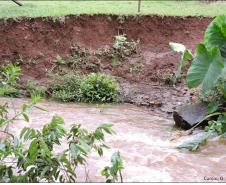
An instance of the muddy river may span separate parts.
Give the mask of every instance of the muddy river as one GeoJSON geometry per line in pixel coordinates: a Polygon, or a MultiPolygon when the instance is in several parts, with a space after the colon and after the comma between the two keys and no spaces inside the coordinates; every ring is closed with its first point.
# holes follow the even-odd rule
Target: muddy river
{"type": "MultiPolygon", "coordinates": [[[[94,152],[89,158],[86,169],[89,177],[88,180],[84,178],[85,169],[79,169],[79,176],[78,181],[83,182],[87,181],[96,182],[103,182],[104,178],[100,176],[100,170],[110,163],[111,154],[115,151],[119,150],[123,158],[125,169],[122,171],[124,182],[206,182],[219,180],[223,178],[226,182],[226,141],[213,139],[205,146],[201,148],[198,152],[180,151],[174,148],[179,144],[202,135],[204,133],[200,130],[196,130],[192,136],[184,136],[177,140],[171,141],[172,136],[179,131],[173,127],[174,123],[171,117],[167,119],[155,116],[143,109],[129,104],[111,105],[98,105],[76,104],[63,104],[52,102],[43,102],[38,105],[49,110],[46,112],[39,110],[34,110],[29,113],[30,117],[30,122],[26,123],[20,120],[10,126],[10,131],[18,134],[20,129],[24,127],[25,125],[39,129],[46,123],[50,122],[53,115],[58,115],[63,117],[67,128],[69,128],[71,124],[80,123],[89,130],[96,128],[100,123],[109,123],[113,124],[117,135],[107,135],[106,142],[111,148],[110,150],[105,150],[102,158],[98,157],[94,152]]],[[[17,109],[28,100],[24,99],[13,99],[11,100],[17,109]]],[[[1,98],[0,103],[10,101],[9,99],[1,98]]]]}

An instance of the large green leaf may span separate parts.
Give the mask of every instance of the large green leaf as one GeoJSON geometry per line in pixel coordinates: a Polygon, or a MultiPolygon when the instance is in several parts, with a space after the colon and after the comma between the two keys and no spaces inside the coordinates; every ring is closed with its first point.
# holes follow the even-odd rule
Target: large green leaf
{"type": "Polygon", "coordinates": [[[188,71],[187,76],[187,83],[190,88],[196,87],[202,84],[204,92],[209,90],[214,87],[214,85],[216,82],[221,76],[223,72],[224,66],[221,55],[220,51],[217,47],[211,48],[209,51],[204,44],[199,44],[196,50],[196,55],[193,61],[191,66],[188,71]]]}
{"type": "Polygon", "coordinates": [[[181,145],[176,148],[179,149],[188,149],[190,151],[195,151],[199,149],[197,148],[201,147],[199,146],[205,144],[210,136],[210,133],[206,133],[205,135],[196,140],[192,141],[189,142],[181,145]]]}
{"type": "Polygon", "coordinates": [[[181,54],[181,58],[179,62],[177,71],[175,72],[175,76],[174,83],[176,83],[177,79],[181,77],[181,75],[183,68],[185,68],[186,65],[188,60],[192,60],[193,58],[192,52],[186,48],[183,44],[171,42],[170,41],[169,45],[172,50],[177,53],[180,53],[181,54]]]}
{"type": "Polygon", "coordinates": [[[224,15],[220,16],[217,16],[210,24],[207,29],[205,33],[205,38],[204,36],[205,42],[205,43],[207,46],[208,47],[216,47],[216,46],[220,48],[221,53],[222,57],[226,58],[226,16],[224,15]]]}
{"type": "Polygon", "coordinates": [[[172,50],[177,53],[181,53],[182,54],[181,59],[186,60],[192,60],[193,58],[193,56],[190,50],[187,49],[184,45],[179,43],[169,42],[169,45],[172,50]]]}

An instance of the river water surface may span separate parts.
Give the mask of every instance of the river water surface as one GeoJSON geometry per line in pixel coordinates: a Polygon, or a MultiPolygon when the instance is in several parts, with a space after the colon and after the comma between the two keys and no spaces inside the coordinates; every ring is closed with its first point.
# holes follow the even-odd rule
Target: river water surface
{"type": "MultiPolygon", "coordinates": [[[[39,104],[39,106],[48,109],[48,113],[40,110],[33,110],[29,113],[30,119],[29,123],[20,120],[9,126],[12,133],[19,134],[19,132],[24,126],[28,126],[39,129],[45,124],[49,122],[54,115],[58,115],[63,117],[65,121],[65,127],[69,129],[71,124],[80,123],[89,130],[95,129],[100,123],[110,123],[114,125],[115,135],[107,135],[106,142],[112,149],[104,151],[104,156],[100,158],[97,154],[93,153],[88,160],[86,171],[82,167],[78,172],[79,176],[78,181],[83,182],[87,181],[96,182],[103,182],[104,178],[100,174],[101,169],[110,164],[110,158],[112,153],[119,150],[123,158],[125,168],[122,173],[125,182],[205,182],[226,180],[226,140],[211,140],[197,152],[181,151],[174,148],[182,143],[201,136],[204,133],[200,130],[195,131],[192,136],[184,136],[176,140],[171,141],[172,136],[179,132],[173,127],[174,123],[171,118],[167,119],[151,115],[149,112],[141,108],[129,104],[107,105],[69,104],[63,104],[52,102],[44,102],[39,104]],[[84,173],[88,174],[89,178],[85,180],[84,173]],[[213,180],[207,180],[211,178],[213,180]]],[[[14,99],[10,100],[5,98],[1,98],[0,103],[7,102],[12,102],[18,110],[21,105],[27,101],[26,99],[14,99]]],[[[61,150],[61,147],[58,147],[56,152],[61,150]]]]}

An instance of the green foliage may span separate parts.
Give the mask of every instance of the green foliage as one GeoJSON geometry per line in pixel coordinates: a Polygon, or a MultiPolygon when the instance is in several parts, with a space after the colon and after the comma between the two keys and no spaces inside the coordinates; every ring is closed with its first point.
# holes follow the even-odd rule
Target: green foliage
{"type": "Polygon", "coordinates": [[[111,62],[112,66],[117,66],[121,64],[120,60],[117,55],[113,55],[112,58],[112,64],[111,62]]]}
{"type": "Polygon", "coordinates": [[[111,53],[112,59],[115,63],[115,60],[119,60],[117,61],[119,62],[126,57],[127,57],[137,52],[137,45],[139,44],[139,40],[137,41],[127,41],[127,39],[126,35],[117,35],[119,36],[115,36],[115,40],[113,46],[113,53],[111,53]]]}
{"type": "Polygon", "coordinates": [[[175,79],[174,81],[175,77],[172,71],[167,69],[163,70],[156,70],[155,74],[154,75],[154,79],[159,82],[160,86],[161,84],[168,85],[173,85],[175,81],[175,79]]]}
{"type": "Polygon", "coordinates": [[[93,150],[97,152],[99,156],[103,156],[103,149],[108,148],[104,141],[105,141],[105,134],[113,134],[114,132],[111,124],[103,124],[96,128],[93,132],[89,132],[78,124],[73,125],[68,133],[64,127],[64,120],[58,116],[53,117],[50,123],[46,124],[41,130],[27,127],[22,129],[19,139],[15,134],[8,132],[9,125],[22,116],[25,121],[29,122],[29,117],[27,113],[30,109],[35,108],[42,110],[45,110],[35,105],[41,101],[41,95],[31,94],[31,100],[27,103],[22,105],[20,112],[14,109],[14,115],[9,114],[9,107],[7,103],[0,106],[0,126],[6,126],[5,129],[0,131],[8,136],[1,138],[0,143],[0,182],[5,182],[17,183],[21,182],[25,183],[50,182],[76,182],[77,175],[75,169],[80,165],[85,165],[87,157],[91,152],[93,150]],[[63,151],[58,154],[55,150],[55,146],[61,144],[64,140],[67,144],[63,151]]]}
{"type": "Polygon", "coordinates": [[[106,166],[101,172],[102,176],[105,176],[107,180],[105,181],[108,182],[117,182],[118,180],[118,175],[120,175],[120,181],[123,182],[123,180],[121,172],[122,171],[124,167],[123,166],[123,162],[121,157],[120,152],[116,152],[112,155],[111,160],[111,166],[106,166]]]}
{"type": "Polygon", "coordinates": [[[19,66],[11,63],[8,63],[0,68],[1,72],[0,70],[0,96],[16,97],[23,96],[30,97],[33,93],[43,96],[45,95],[46,88],[45,86],[41,86],[36,83],[32,81],[28,81],[27,83],[19,84],[18,82],[21,70],[19,66]]]}
{"type": "Polygon", "coordinates": [[[224,63],[225,62],[226,54],[226,16],[224,15],[220,15],[222,16],[217,16],[210,24],[207,29],[205,33],[204,41],[205,45],[209,47],[209,48],[214,47],[218,47],[220,51],[221,55],[224,59],[224,63]]]}
{"type": "MultiPolygon", "coordinates": [[[[113,134],[114,132],[111,124],[103,124],[96,128],[93,132],[89,132],[79,124],[74,124],[68,133],[64,127],[64,120],[58,116],[54,116],[50,123],[46,124],[41,130],[26,127],[21,130],[20,137],[18,138],[13,134],[5,132],[11,137],[0,141],[0,182],[24,182],[28,183],[47,182],[76,182],[77,176],[75,169],[80,165],[86,165],[86,159],[93,150],[97,152],[99,156],[103,156],[103,149],[108,148],[104,141],[105,141],[105,134],[113,134]],[[59,153],[55,151],[55,145],[61,145],[63,140],[65,140],[67,144],[64,149],[64,150],[59,153]]],[[[6,116],[6,122],[11,122],[21,115],[24,115],[25,120],[29,121],[29,117],[25,112],[29,109],[36,106],[34,105],[41,100],[39,96],[32,96],[31,100],[28,104],[24,104],[20,113],[14,116],[14,118],[9,120],[6,116]]],[[[0,115],[8,114],[8,109],[7,105],[0,106],[0,115]]],[[[116,157],[113,162],[114,166],[118,165],[117,169],[122,169],[119,165],[123,163],[116,157]]],[[[118,175],[119,171],[114,172],[114,177],[118,175]]]]}
{"type": "Polygon", "coordinates": [[[67,74],[68,72],[69,71],[76,72],[88,70],[93,72],[97,72],[101,70],[102,69],[102,65],[99,58],[95,57],[95,55],[99,54],[101,54],[96,51],[93,52],[85,48],[78,44],[73,44],[70,49],[70,56],[64,59],[62,59],[58,54],[54,62],[54,66],[52,70],[55,70],[63,74],[67,74]]]}
{"type": "Polygon", "coordinates": [[[52,91],[51,96],[52,99],[65,102],[77,101],[84,102],[92,102],[103,103],[107,102],[108,103],[117,101],[118,90],[118,86],[117,82],[113,79],[113,77],[102,74],[91,73],[83,78],[82,80],[76,75],[72,75],[70,74],[62,77],[56,76],[55,75],[55,80],[51,83],[49,85],[48,91],[52,91]]]}
{"type": "Polygon", "coordinates": [[[60,145],[60,140],[64,135],[65,137],[66,132],[65,128],[62,127],[63,123],[64,125],[64,121],[61,117],[57,116],[54,116],[51,121],[50,124],[44,126],[42,131],[44,140],[45,140],[47,145],[52,149],[53,148],[53,144],[57,144],[60,145]]]}
{"type": "Polygon", "coordinates": [[[195,151],[199,149],[197,148],[201,147],[199,146],[205,144],[207,141],[210,135],[209,134],[205,134],[205,135],[198,139],[187,143],[181,145],[176,148],[181,149],[188,149],[190,151],[195,151]]]}
{"type": "Polygon", "coordinates": [[[118,49],[122,47],[126,44],[127,40],[127,39],[125,35],[117,35],[119,36],[115,36],[115,43],[113,44],[113,48],[118,49]]]}
{"type": "Polygon", "coordinates": [[[101,103],[107,102],[105,103],[116,102],[117,100],[118,90],[118,86],[117,82],[112,78],[114,77],[103,75],[105,74],[99,74],[91,73],[83,78],[81,82],[80,87],[81,101],[86,102],[103,102],[101,103]]]}
{"type": "Polygon", "coordinates": [[[2,126],[7,125],[6,129],[8,126],[8,125],[17,119],[19,118],[17,117],[23,116],[24,120],[28,122],[29,120],[29,118],[27,114],[27,111],[34,107],[40,109],[42,108],[36,106],[35,104],[39,103],[41,100],[41,99],[40,95],[36,94],[31,94],[31,99],[27,104],[23,104],[22,109],[21,111],[15,113],[14,115],[10,116],[8,110],[9,107],[7,103],[2,105],[0,105],[0,126],[2,126]]]}
{"type": "Polygon", "coordinates": [[[0,90],[0,96],[13,97],[17,96],[18,94],[18,93],[17,89],[9,85],[5,85],[1,87],[0,90]]]}
{"type": "Polygon", "coordinates": [[[202,145],[206,144],[211,135],[213,135],[215,133],[223,137],[226,131],[226,117],[225,113],[221,115],[220,115],[216,121],[215,120],[211,120],[208,122],[208,126],[205,127],[205,131],[206,133],[200,138],[191,142],[186,143],[179,146],[176,148],[180,149],[184,148],[190,150],[190,151],[194,151],[198,150],[198,148],[202,145]]]}
{"type": "Polygon", "coordinates": [[[215,18],[212,22],[208,27],[206,31],[203,43],[199,44],[197,47],[195,56],[191,66],[190,67],[187,74],[187,81],[188,87],[193,88],[202,85],[202,91],[200,95],[201,100],[208,102],[208,111],[209,115],[206,117],[211,118],[208,122],[208,126],[205,128],[206,134],[201,138],[181,146],[178,148],[186,148],[193,151],[197,150],[199,146],[207,141],[209,137],[216,133],[221,136],[224,136],[226,129],[225,105],[226,95],[226,82],[225,84],[226,73],[226,16],[222,15],[215,18]]]}
{"type": "Polygon", "coordinates": [[[173,80],[173,82],[175,85],[177,81],[181,76],[182,71],[187,65],[188,61],[192,60],[193,58],[193,56],[190,50],[189,50],[183,45],[179,43],[176,43],[170,42],[169,45],[173,52],[174,51],[175,53],[179,53],[181,54],[181,58],[178,64],[178,68],[176,72],[175,71],[175,76],[173,80]]]}
{"type": "MultiPolygon", "coordinates": [[[[66,1],[56,1],[54,4],[50,1],[22,1],[24,7],[19,8],[13,4],[9,1],[0,1],[0,19],[6,18],[31,17],[47,17],[42,19],[50,19],[49,16],[53,20],[62,16],[71,15],[80,15],[87,14],[85,15],[104,14],[112,19],[117,16],[118,18],[122,19],[123,15],[137,15],[137,3],[129,1],[114,1],[116,2],[108,1],[73,1],[73,3],[66,1]]],[[[172,16],[193,16],[216,17],[214,16],[225,14],[226,4],[223,0],[216,3],[200,3],[200,1],[184,1],[142,1],[141,15],[149,15],[172,16]]],[[[122,22],[123,20],[119,21],[122,22]]]]}
{"type": "Polygon", "coordinates": [[[24,90],[26,91],[25,96],[30,97],[30,94],[34,93],[38,94],[43,97],[45,96],[45,93],[47,89],[47,87],[40,85],[37,83],[33,81],[29,81],[21,85],[20,86],[19,88],[24,90]]]}
{"type": "MultiPolygon", "coordinates": [[[[204,120],[208,121],[208,126],[205,127],[205,134],[201,137],[195,140],[181,145],[176,148],[180,149],[187,149],[191,151],[196,151],[202,145],[206,144],[209,138],[214,135],[218,134],[220,137],[224,137],[224,136],[226,132],[226,113],[224,112],[215,112],[213,113],[209,113],[209,115],[202,121],[197,124],[199,124],[203,122],[204,120]],[[214,118],[215,116],[215,119],[208,119],[210,118],[214,118]],[[217,121],[216,119],[217,117],[217,121]]],[[[212,107],[208,106],[213,109],[214,105],[215,106],[217,105],[211,104],[212,107]]]]}
{"type": "Polygon", "coordinates": [[[208,112],[209,114],[213,113],[217,111],[219,106],[217,102],[215,101],[211,101],[208,105],[208,112]]]}
{"type": "Polygon", "coordinates": [[[1,67],[1,79],[3,80],[2,83],[2,84],[7,85],[5,84],[12,85],[17,81],[15,80],[18,80],[20,73],[21,70],[19,69],[21,68],[13,64],[9,63],[9,64],[4,65],[6,66],[1,67]]]}
{"type": "Polygon", "coordinates": [[[203,88],[203,92],[207,92],[213,88],[219,79],[225,76],[226,69],[225,65],[226,61],[225,59],[226,55],[226,43],[225,45],[226,38],[226,34],[225,30],[226,24],[226,19],[223,15],[215,18],[212,22],[208,27],[206,31],[203,43],[198,45],[195,57],[189,70],[187,76],[187,83],[190,88],[196,87],[201,84],[203,88]]]}
{"type": "Polygon", "coordinates": [[[71,129],[69,133],[67,133],[63,126],[63,119],[58,116],[54,116],[51,122],[43,127],[41,131],[31,128],[24,128],[21,132],[19,140],[15,136],[12,141],[7,140],[1,144],[0,153],[0,157],[1,161],[0,166],[0,176],[3,182],[22,182],[20,181],[27,182],[76,182],[77,175],[74,170],[80,165],[85,165],[86,159],[93,149],[101,156],[103,153],[103,147],[105,147],[104,141],[105,133],[113,134],[112,125],[105,124],[100,126],[92,133],[90,133],[79,125],[74,125],[71,129]],[[61,139],[66,138],[68,145],[62,153],[55,154],[54,149],[54,145],[61,145],[61,139]],[[6,159],[12,156],[14,156],[14,161],[10,166],[10,163],[5,163],[6,159]],[[14,171],[10,170],[15,162],[16,166],[14,171]],[[25,142],[30,141],[29,145],[27,148],[25,142]]]}
{"type": "Polygon", "coordinates": [[[212,120],[208,122],[208,126],[205,127],[205,131],[208,132],[215,132],[219,135],[224,135],[226,131],[226,114],[224,113],[221,115],[220,115],[216,121],[214,120],[212,120]]]}
{"type": "Polygon", "coordinates": [[[5,65],[0,68],[0,96],[16,96],[18,93],[16,88],[15,88],[17,80],[19,79],[20,71],[20,67],[17,66],[10,63],[5,65]]]}
{"type": "Polygon", "coordinates": [[[71,74],[61,77],[55,78],[53,82],[49,84],[49,90],[50,88],[52,92],[51,96],[54,100],[66,102],[74,101],[78,101],[80,96],[79,90],[81,81],[80,82],[80,78],[76,75],[69,75],[71,74]]]}
{"type": "Polygon", "coordinates": [[[203,88],[203,91],[206,92],[213,88],[217,81],[221,76],[224,68],[224,64],[221,58],[220,50],[216,47],[209,50],[207,50],[206,46],[203,44],[199,44],[196,50],[196,55],[192,64],[188,71],[187,78],[187,83],[190,88],[196,87],[201,84],[202,84],[203,88]]]}
{"type": "Polygon", "coordinates": [[[91,66],[92,64],[88,62],[88,56],[92,55],[91,54],[86,48],[82,48],[82,46],[77,44],[74,44],[71,48],[71,56],[66,60],[65,61],[66,65],[71,69],[76,70],[85,70],[87,68],[95,68],[95,66],[93,63],[94,66],[91,66]]]}

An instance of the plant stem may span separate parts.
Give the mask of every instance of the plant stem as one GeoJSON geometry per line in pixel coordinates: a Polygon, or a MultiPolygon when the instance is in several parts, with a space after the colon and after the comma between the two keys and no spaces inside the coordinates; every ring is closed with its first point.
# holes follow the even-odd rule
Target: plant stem
{"type": "Polygon", "coordinates": [[[120,178],[121,183],[123,183],[123,179],[122,175],[121,170],[119,170],[120,178]]]}

